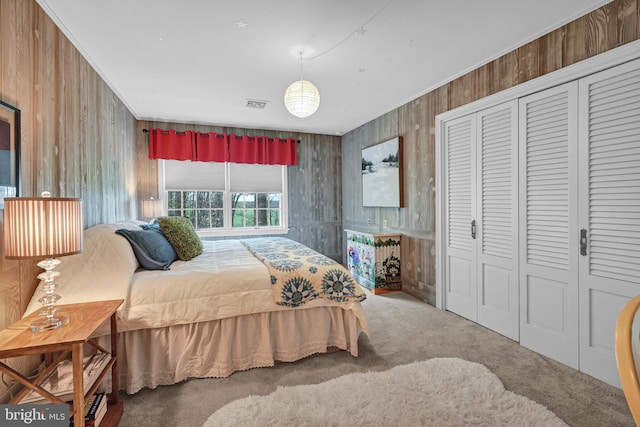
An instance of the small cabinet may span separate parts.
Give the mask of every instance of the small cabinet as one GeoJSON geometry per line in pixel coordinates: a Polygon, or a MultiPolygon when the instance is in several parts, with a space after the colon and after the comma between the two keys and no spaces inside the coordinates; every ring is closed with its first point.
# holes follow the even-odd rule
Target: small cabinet
{"type": "Polygon", "coordinates": [[[373,291],[374,295],[392,291],[398,291],[402,289],[401,278],[401,234],[373,234],[349,230],[345,230],[347,234],[347,262],[348,268],[351,273],[361,285],[373,291]]]}

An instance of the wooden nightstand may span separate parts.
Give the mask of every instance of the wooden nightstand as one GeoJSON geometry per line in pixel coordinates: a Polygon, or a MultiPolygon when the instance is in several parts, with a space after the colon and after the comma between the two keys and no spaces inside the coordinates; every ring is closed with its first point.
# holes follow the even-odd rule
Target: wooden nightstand
{"type": "Polygon", "coordinates": [[[119,385],[117,363],[117,337],[116,310],[124,302],[120,299],[105,301],[64,305],[57,306],[58,312],[69,317],[69,323],[59,329],[45,332],[32,332],[29,325],[34,320],[40,317],[37,311],[22,319],[4,330],[0,331],[0,359],[36,354],[45,354],[46,367],[32,382],[5,364],[0,361],[0,370],[27,387],[16,395],[10,403],[18,403],[32,390],[43,396],[52,403],[66,403],[45,390],[38,385],[43,379],[71,354],[73,374],[73,405],[70,405],[70,415],[81,414],[75,418],[75,427],[84,427],[83,411],[85,399],[94,394],[111,367],[112,379],[112,386],[108,410],[100,426],[117,426],[123,413],[123,405],[118,396],[119,385]],[[108,361],[93,383],[85,390],[83,376],[84,346],[87,342],[100,351],[110,354],[108,361]],[[111,350],[109,351],[99,346],[91,336],[109,317],[111,330],[111,350]],[[53,359],[53,352],[62,352],[53,359]]]}

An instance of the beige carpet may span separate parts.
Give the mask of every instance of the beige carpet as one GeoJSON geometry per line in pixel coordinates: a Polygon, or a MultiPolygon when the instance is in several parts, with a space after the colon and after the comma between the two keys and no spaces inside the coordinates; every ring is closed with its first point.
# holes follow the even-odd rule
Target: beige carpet
{"type": "Polygon", "coordinates": [[[520,425],[554,427],[567,425],[543,406],[525,397],[506,390],[498,377],[481,364],[454,358],[436,358],[430,360],[397,366],[387,371],[349,374],[319,384],[282,387],[267,396],[251,396],[237,400],[219,409],[204,423],[203,427],[234,427],[295,426],[299,427],[350,426],[434,426],[443,427],[466,426],[515,426],[520,425]]]}
{"type": "Polygon", "coordinates": [[[570,426],[581,427],[635,427],[622,391],[574,369],[535,353],[498,334],[451,313],[438,310],[402,292],[369,296],[363,303],[370,329],[370,336],[361,335],[359,342],[360,355],[356,359],[344,351],[310,357],[293,363],[281,363],[274,367],[238,372],[225,379],[196,379],[150,390],[146,389],[132,395],[121,394],[124,404],[124,414],[119,427],[144,427],[151,426],[200,427],[215,412],[231,402],[253,395],[269,395],[280,387],[317,384],[349,374],[375,371],[382,372],[397,366],[438,358],[457,358],[482,364],[499,377],[506,389],[544,405],[570,426]]]}

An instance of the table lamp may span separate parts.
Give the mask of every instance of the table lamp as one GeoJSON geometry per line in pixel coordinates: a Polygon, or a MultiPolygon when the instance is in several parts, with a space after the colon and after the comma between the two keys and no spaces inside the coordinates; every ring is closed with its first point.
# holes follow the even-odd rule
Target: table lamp
{"type": "Polygon", "coordinates": [[[142,217],[147,219],[151,219],[152,223],[155,219],[163,214],[163,205],[161,199],[154,199],[152,196],[150,199],[146,199],[142,200],[142,217]]]}
{"type": "Polygon", "coordinates": [[[45,293],[38,301],[43,304],[39,313],[42,317],[30,325],[33,332],[41,332],[59,328],[68,322],[68,318],[56,314],[55,304],[61,297],[55,293],[60,285],[54,281],[61,273],[53,270],[61,261],[57,257],[75,254],[83,251],[83,232],[82,203],[81,199],[65,198],[51,198],[49,192],[44,192],[41,197],[16,197],[4,199],[4,228],[5,258],[12,259],[46,258],[36,265],[45,270],[36,277],[41,280],[38,289],[45,293]]]}

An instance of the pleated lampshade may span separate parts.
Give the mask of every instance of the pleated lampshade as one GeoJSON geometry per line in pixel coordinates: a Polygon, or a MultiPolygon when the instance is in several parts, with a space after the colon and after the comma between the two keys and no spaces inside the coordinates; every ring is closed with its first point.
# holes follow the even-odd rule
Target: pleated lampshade
{"type": "Polygon", "coordinates": [[[81,199],[67,198],[33,197],[16,197],[14,198],[5,198],[4,217],[5,257],[11,259],[56,257],[75,254],[83,251],[83,228],[82,205],[81,199]]]}
{"type": "Polygon", "coordinates": [[[158,199],[151,198],[142,200],[142,204],[141,208],[142,212],[142,218],[156,218],[162,215],[163,211],[163,207],[162,200],[158,199]]]}

